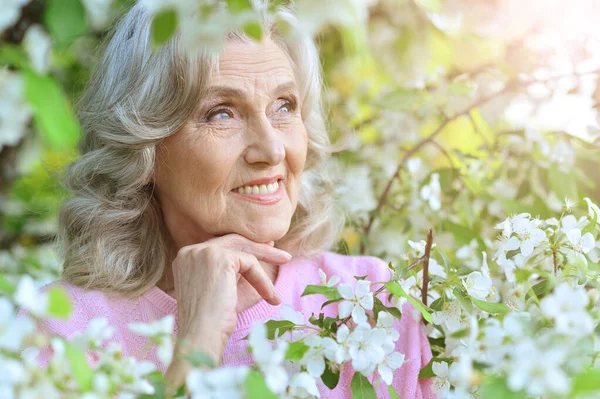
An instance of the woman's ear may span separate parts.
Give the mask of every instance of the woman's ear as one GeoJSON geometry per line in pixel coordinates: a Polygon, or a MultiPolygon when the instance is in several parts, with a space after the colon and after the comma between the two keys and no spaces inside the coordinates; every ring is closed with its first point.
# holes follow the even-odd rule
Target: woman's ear
{"type": "Polygon", "coordinates": [[[150,175],[145,179],[143,186],[144,184],[144,186],[148,185],[153,182],[153,178],[152,177],[154,176],[150,175]]]}

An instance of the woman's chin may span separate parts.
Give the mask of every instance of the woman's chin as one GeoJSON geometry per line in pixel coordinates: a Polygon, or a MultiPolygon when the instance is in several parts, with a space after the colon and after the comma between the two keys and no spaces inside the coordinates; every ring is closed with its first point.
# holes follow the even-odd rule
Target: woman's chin
{"type": "Polygon", "coordinates": [[[278,223],[270,223],[259,227],[261,228],[254,228],[250,230],[246,229],[241,229],[234,232],[241,235],[242,235],[251,240],[257,242],[262,242],[277,241],[284,237],[289,230],[290,223],[284,223],[280,222],[278,223]]]}

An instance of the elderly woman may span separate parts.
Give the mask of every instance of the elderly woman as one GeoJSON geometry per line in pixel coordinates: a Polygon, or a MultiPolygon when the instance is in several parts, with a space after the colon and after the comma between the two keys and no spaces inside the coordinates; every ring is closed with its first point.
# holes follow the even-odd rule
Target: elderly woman
{"type": "MultiPolygon", "coordinates": [[[[150,46],[151,17],[138,5],[133,7],[116,27],[77,107],[84,134],[80,158],[69,167],[65,180],[73,195],[61,207],[59,218],[59,245],[64,262],[63,280],[51,284],[64,287],[73,300],[74,310],[70,320],[45,322],[44,328],[68,339],[85,328],[93,317],[104,316],[117,331],[114,338],[128,355],[155,362],[172,388],[182,384],[190,366],[178,355],[167,368],[158,362],[155,350],[144,352],[147,341],[127,329],[127,323],[155,321],[171,314],[176,317],[174,354],[193,350],[205,352],[221,365],[239,365],[251,362],[244,338],[253,324],[276,318],[283,303],[308,316],[320,313],[323,296],[300,296],[307,284],[320,284],[319,268],[328,276],[339,275],[343,283],[356,284],[355,276],[366,276],[371,281],[388,281],[389,275],[385,261],[370,256],[343,256],[330,252],[344,224],[328,193],[329,182],[320,169],[332,151],[325,125],[320,96],[322,83],[318,53],[311,38],[290,41],[265,19],[266,37],[258,43],[237,32],[231,32],[219,57],[203,53],[194,57],[185,52],[177,35],[156,52],[150,46]]],[[[402,398],[430,397],[429,380],[418,380],[418,372],[432,357],[423,327],[408,304],[404,305],[404,317],[394,325],[401,333],[396,347],[409,361],[395,372],[393,385],[402,398]]],[[[335,390],[319,387],[322,398],[350,398],[351,371],[346,366],[335,390]]],[[[325,308],[326,314],[335,314],[336,303],[325,308]]],[[[293,20],[291,11],[282,9],[281,16],[293,20]]],[[[382,398],[388,396],[385,386],[378,390],[382,398]]]]}

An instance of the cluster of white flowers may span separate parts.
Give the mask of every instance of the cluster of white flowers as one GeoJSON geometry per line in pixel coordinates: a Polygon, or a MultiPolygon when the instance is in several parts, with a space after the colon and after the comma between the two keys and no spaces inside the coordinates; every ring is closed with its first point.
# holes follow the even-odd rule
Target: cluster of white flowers
{"type": "MultiPolygon", "coordinates": [[[[440,397],[460,397],[469,398],[481,395],[479,382],[487,376],[504,376],[506,387],[512,391],[535,397],[550,397],[567,395],[574,389],[573,378],[586,370],[585,364],[595,364],[595,332],[600,320],[597,306],[598,290],[594,286],[600,275],[595,254],[597,226],[597,206],[587,197],[588,215],[577,218],[573,215],[563,213],[560,219],[541,220],[524,213],[508,218],[495,227],[502,231],[496,250],[496,270],[488,265],[485,251],[481,269],[464,274],[466,269],[452,269],[461,279],[464,290],[446,289],[441,285],[438,291],[434,285],[430,298],[440,298],[432,304],[434,324],[443,330],[430,329],[431,338],[444,338],[445,349],[432,360],[431,373],[436,376],[434,387],[440,397]],[[593,270],[588,269],[590,264],[595,265],[593,270]]],[[[576,203],[567,199],[564,204],[564,212],[572,212],[576,203]]]]}
{"type": "MultiPolygon", "coordinates": [[[[103,399],[118,397],[123,399],[134,398],[144,394],[155,394],[155,388],[148,378],[150,374],[157,371],[154,363],[125,356],[119,344],[110,341],[115,332],[105,318],[95,318],[88,325],[85,331],[76,334],[67,342],[63,338],[50,336],[36,328],[36,320],[68,317],[70,310],[68,298],[62,290],[54,288],[40,292],[39,285],[28,276],[23,276],[13,290],[7,280],[3,281],[2,290],[8,288],[14,294],[0,296],[0,397],[8,399],[33,397],[103,399]],[[24,314],[16,314],[17,305],[24,310],[24,314]],[[47,359],[47,364],[42,368],[40,364],[42,358],[47,359]]],[[[172,351],[171,337],[173,320],[168,318],[149,325],[135,325],[132,329],[152,337],[160,337],[158,344],[167,347],[172,351]],[[164,337],[169,328],[168,339],[164,337]]]]}
{"type": "MultiPolygon", "coordinates": [[[[401,335],[394,324],[397,319],[388,312],[380,310],[376,315],[372,314],[374,294],[371,290],[372,282],[359,278],[354,289],[350,284],[342,283],[338,285],[339,276],[332,276],[328,281],[324,272],[320,270],[322,285],[316,286],[325,289],[337,286],[340,302],[334,330],[306,325],[303,315],[287,305],[282,306],[279,319],[292,322],[294,326],[289,336],[275,334],[275,341],[269,340],[265,324],[256,324],[250,332],[248,346],[254,358],[254,367],[264,378],[265,383],[270,391],[284,398],[308,398],[320,396],[317,385],[325,383],[322,379],[327,367],[333,372],[339,373],[345,363],[350,363],[354,371],[368,377],[377,372],[381,381],[388,385],[392,384],[394,372],[406,362],[403,354],[396,350],[396,342],[401,335]],[[302,356],[290,358],[289,353],[290,348],[297,350],[299,345],[304,348],[302,356]]],[[[244,383],[252,371],[246,366],[234,368],[223,368],[216,370],[196,370],[188,377],[187,385],[194,397],[218,397],[226,392],[229,397],[243,397],[246,387],[244,383]]]]}

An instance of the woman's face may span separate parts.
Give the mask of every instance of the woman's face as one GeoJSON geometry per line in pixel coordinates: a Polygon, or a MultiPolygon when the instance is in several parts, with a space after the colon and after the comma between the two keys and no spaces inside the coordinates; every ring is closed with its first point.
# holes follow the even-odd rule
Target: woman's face
{"type": "Polygon", "coordinates": [[[218,75],[213,77],[208,94],[202,98],[197,113],[192,115],[178,132],[164,140],[158,148],[155,173],[156,193],[168,231],[177,249],[215,237],[231,233],[237,233],[257,242],[275,241],[283,237],[289,229],[291,219],[297,205],[302,171],[305,163],[307,150],[307,133],[300,114],[299,94],[292,68],[284,52],[269,38],[260,43],[228,42],[220,56],[218,75]]]}

